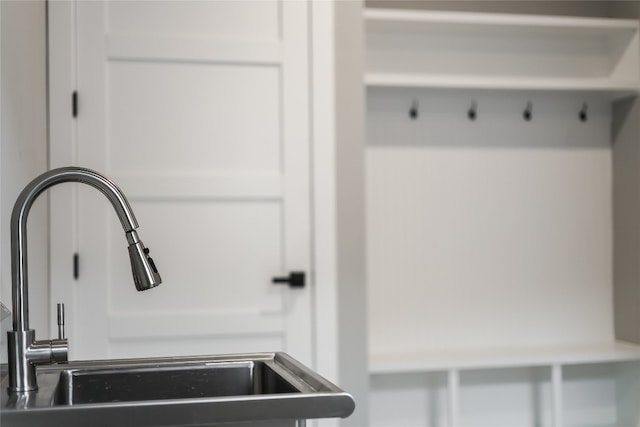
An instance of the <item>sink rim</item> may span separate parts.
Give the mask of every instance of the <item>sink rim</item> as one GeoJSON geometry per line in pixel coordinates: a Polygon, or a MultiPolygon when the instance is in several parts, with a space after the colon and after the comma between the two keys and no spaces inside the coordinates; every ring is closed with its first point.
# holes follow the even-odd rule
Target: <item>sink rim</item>
{"type": "MultiPolygon", "coordinates": [[[[95,419],[108,419],[115,423],[134,418],[142,420],[138,425],[177,426],[270,420],[348,417],[356,407],[352,396],[285,353],[279,352],[219,355],[78,361],[37,368],[41,389],[34,394],[32,403],[27,395],[24,407],[10,406],[8,392],[2,396],[0,418],[9,425],[33,425],[43,421],[72,424],[95,419]],[[119,369],[156,366],[160,368],[175,366],[211,364],[213,363],[259,361],[273,363],[279,374],[295,384],[297,392],[253,395],[205,397],[69,404],[52,405],[52,399],[61,371],[77,369],[85,370],[110,368],[119,369]],[[144,416],[148,416],[150,407],[154,409],[155,418],[147,424],[144,416]],[[188,422],[175,421],[181,419],[192,420],[188,422]]],[[[6,387],[6,378],[2,379],[2,387],[6,387]]]]}

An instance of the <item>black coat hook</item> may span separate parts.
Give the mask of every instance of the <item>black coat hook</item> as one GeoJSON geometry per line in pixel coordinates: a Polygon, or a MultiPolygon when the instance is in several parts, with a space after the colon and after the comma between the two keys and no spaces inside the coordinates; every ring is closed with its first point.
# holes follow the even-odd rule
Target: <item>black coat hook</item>
{"type": "Polygon", "coordinates": [[[418,118],[419,108],[419,104],[417,100],[413,100],[411,107],[409,111],[409,115],[412,120],[414,120],[418,118]]]}
{"type": "Polygon", "coordinates": [[[532,117],[532,105],[531,101],[528,101],[525,109],[523,113],[523,116],[526,121],[531,121],[532,117]]]}
{"type": "Polygon", "coordinates": [[[581,109],[579,113],[579,117],[580,121],[585,122],[588,120],[588,114],[587,116],[588,108],[588,104],[585,102],[584,102],[581,109]]]}
{"type": "Polygon", "coordinates": [[[468,118],[472,121],[475,121],[477,117],[477,103],[476,101],[472,101],[471,105],[467,113],[468,118]]]}

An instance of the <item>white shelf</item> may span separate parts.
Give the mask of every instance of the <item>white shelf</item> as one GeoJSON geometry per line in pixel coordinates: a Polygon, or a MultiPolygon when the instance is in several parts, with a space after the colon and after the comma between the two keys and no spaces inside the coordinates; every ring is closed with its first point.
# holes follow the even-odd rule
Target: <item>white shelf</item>
{"type": "Polygon", "coordinates": [[[409,11],[370,9],[365,12],[367,32],[367,64],[364,82],[371,87],[401,87],[573,91],[606,93],[614,99],[637,93],[640,87],[640,53],[638,21],[630,20],[449,12],[409,11]]]}
{"type": "Polygon", "coordinates": [[[637,31],[638,21],[630,19],[592,18],[537,15],[529,15],[444,11],[397,10],[391,9],[370,8],[365,10],[364,15],[368,28],[378,31],[389,31],[413,29],[419,31],[431,26],[439,25],[448,27],[457,25],[465,27],[489,30],[499,28],[519,33],[528,30],[539,30],[578,34],[592,34],[596,33],[612,35],[627,31],[637,31]]]}
{"type": "Polygon", "coordinates": [[[373,354],[370,359],[370,374],[390,374],[417,372],[459,370],[500,368],[581,364],[615,362],[640,360],[640,346],[620,341],[586,345],[559,347],[544,347],[459,351],[444,351],[424,353],[382,354],[373,354]]]}
{"type": "Polygon", "coordinates": [[[367,87],[449,89],[509,90],[529,91],[580,92],[591,92],[595,94],[601,94],[609,98],[618,99],[635,95],[640,89],[636,81],[613,81],[603,78],[596,78],[579,80],[567,78],[520,78],[508,76],[490,76],[486,77],[478,76],[452,75],[434,75],[403,73],[377,73],[373,72],[365,74],[365,83],[367,87]]]}

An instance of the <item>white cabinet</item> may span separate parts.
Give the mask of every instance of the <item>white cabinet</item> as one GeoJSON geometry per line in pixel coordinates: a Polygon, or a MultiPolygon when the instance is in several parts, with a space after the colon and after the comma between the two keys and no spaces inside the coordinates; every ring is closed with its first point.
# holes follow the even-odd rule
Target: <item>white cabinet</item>
{"type": "Polygon", "coordinates": [[[639,426],[637,402],[640,397],[640,346],[615,340],[613,317],[612,100],[635,94],[640,86],[638,21],[623,20],[432,12],[370,10],[365,13],[367,32],[367,231],[371,392],[371,425],[486,426],[639,426]]]}
{"type": "Polygon", "coordinates": [[[479,351],[446,351],[418,354],[379,355],[372,357],[370,369],[372,374],[372,425],[487,426],[520,426],[531,425],[554,426],[607,426],[626,427],[637,426],[640,419],[636,401],[640,393],[640,350],[638,346],[622,343],[566,347],[521,349],[508,348],[479,351]],[[397,410],[388,410],[405,405],[404,420],[399,417],[397,410]]]}

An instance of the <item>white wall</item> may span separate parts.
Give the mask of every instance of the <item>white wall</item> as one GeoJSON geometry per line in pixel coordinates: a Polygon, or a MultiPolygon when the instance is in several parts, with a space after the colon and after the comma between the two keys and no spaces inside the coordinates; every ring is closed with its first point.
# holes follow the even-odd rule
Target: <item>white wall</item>
{"type": "MultiPolygon", "coordinates": [[[[0,41],[1,45],[0,72],[1,79],[0,126],[0,239],[1,247],[0,282],[0,300],[11,309],[10,238],[9,227],[13,204],[22,188],[33,178],[47,169],[46,71],[46,1],[1,1],[0,6],[0,41]]],[[[48,336],[47,253],[48,242],[47,233],[46,198],[42,196],[34,205],[29,218],[29,232],[30,326],[40,332],[39,337],[48,336]]],[[[5,359],[4,330],[10,322],[4,321],[3,325],[1,358],[5,359]]]]}

